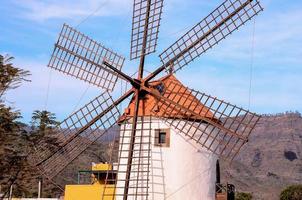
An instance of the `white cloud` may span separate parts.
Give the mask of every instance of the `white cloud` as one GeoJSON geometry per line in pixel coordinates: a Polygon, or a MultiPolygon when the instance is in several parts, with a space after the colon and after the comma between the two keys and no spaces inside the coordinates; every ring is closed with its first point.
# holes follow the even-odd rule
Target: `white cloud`
{"type": "MultiPolygon", "coordinates": [[[[302,110],[301,98],[302,91],[298,86],[302,84],[300,67],[302,63],[301,37],[302,29],[299,25],[302,14],[298,9],[281,10],[274,10],[269,7],[257,17],[255,41],[255,57],[252,93],[252,110],[260,112],[278,112],[297,109],[302,110]]],[[[181,71],[177,75],[183,82],[191,88],[206,92],[247,108],[248,96],[252,23],[250,21],[237,32],[181,71]]],[[[73,18],[79,20],[87,16],[105,1],[90,0],[85,2],[65,0],[61,4],[58,0],[50,1],[31,0],[27,1],[15,0],[23,8],[23,16],[36,21],[43,21],[53,19],[73,18]]],[[[20,57],[17,61],[33,73],[32,83],[26,83],[20,88],[9,93],[8,97],[10,101],[15,101],[16,108],[23,108],[22,112],[29,116],[33,109],[39,109],[44,107],[49,74],[45,61],[29,61],[20,57]]],[[[53,70],[49,96],[48,109],[58,114],[61,120],[72,111],[86,88],[87,84],[53,70]]],[[[173,11],[173,7],[181,5],[179,0],[165,1],[173,12],[175,16],[169,14],[170,18],[163,18],[159,40],[159,46],[168,47],[168,40],[173,43],[177,37],[181,35],[182,28],[199,19],[192,20],[193,16],[183,16],[187,13],[181,13],[177,16],[179,10],[173,11]],[[182,26],[174,26],[179,21],[182,26]]],[[[133,2],[129,0],[110,0],[96,15],[100,16],[125,14],[126,9],[130,10],[133,2]]],[[[91,86],[88,91],[87,96],[81,101],[80,106],[94,97],[100,92],[98,88],[91,86]]],[[[133,62],[126,61],[124,71],[130,74],[134,71],[133,62]]],[[[155,59],[148,59],[147,65],[148,69],[155,67],[155,59]]],[[[116,44],[119,48],[128,50],[120,40],[116,44]]],[[[195,9],[194,19],[197,12],[207,12],[195,9]]],[[[214,5],[206,5],[207,9],[214,5]]],[[[111,39],[109,34],[107,43],[111,39]]],[[[129,24],[125,26],[131,28],[129,24]]]]}
{"type": "Polygon", "coordinates": [[[25,1],[21,0],[15,0],[15,4],[23,9],[22,15],[29,19],[36,21],[42,22],[46,20],[53,19],[66,19],[86,17],[92,14],[96,16],[113,16],[120,15],[124,14],[128,12],[132,5],[130,0],[88,0],[84,1],[76,0],[64,0],[66,1],[58,0],[47,0],[43,1],[37,0],[29,0],[25,1]]]}

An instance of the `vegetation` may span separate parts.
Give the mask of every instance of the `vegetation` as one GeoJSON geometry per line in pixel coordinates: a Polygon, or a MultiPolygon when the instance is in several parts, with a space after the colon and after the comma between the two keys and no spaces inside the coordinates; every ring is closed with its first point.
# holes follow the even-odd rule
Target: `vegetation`
{"type": "MultiPolygon", "coordinates": [[[[30,151],[30,147],[34,144],[41,142],[48,149],[56,148],[58,144],[56,137],[54,137],[56,133],[54,127],[58,124],[55,114],[46,110],[37,110],[33,111],[32,116],[31,126],[21,123],[22,115],[17,109],[7,104],[4,98],[8,91],[15,89],[23,83],[29,81],[29,72],[14,66],[12,62],[14,57],[0,55],[0,158],[1,162],[0,169],[0,181],[1,189],[0,193],[5,193],[9,191],[10,185],[14,184],[14,197],[37,197],[37,184],[40,175],[36,169],[29,165],[27,158],[30,151]]],[[[78,169],[89,169],[92,161],[96,162],[110,160],[111,154],[110,148],[102,144],[96,143],[92,145],[79,157],[61,173],[59,177],[69,177],[70,181],[65,179],[61,182],[63,186],[68,181],[72,182],[74,178],[76,179],[76,173],[78,169]]],[[[297,185],[286,188],[280,195],[280,200],[301,200],[302,192],[302,185],[297,185]]],[[[57,196],[62,192],[56,186],[52,185],[44,179],[43,194],[44,197],[53,197],[57,196]]],[[[236,200],[251,200],[253,195],[241,192],[236,194],[236,200]]],[[[113,148],[113,158],[115,162],[116,160],[119,148],[113,148]]],[[[290,114],[301,116],[298,112],[290,114]]],[[[118,147],[118,143],[113,145],[118,147]]],[[[111,144],[108,141],[108,146],[111,144]]]]}
{"type": "Polygon", "coordinates": [[[52,127],[57,124],[55,116],[53,113],[46,111],[34,111],[32,118],[33,122],[31,128],[19,121],[22,117],[20,112],[12,107],[7,105],[4,97],[7,92],[20,86],[24,81],[28,82],[29,81],[30,72],[14,66],[12,62],[14,58],[7,55],[6,56],[0,55],[0,133],[0,158],[1,162],[0,169],[0,177],[1,191],[6,196],[11,185],[14,185],[13,195],[17,197],[23,197],[21,196],[32,197],[36,196],[37,190],[32,183],[37,182],[39,175],[36,169],[29,165],[27,158],[30,151],[31,144],[38,142],[38,140],[45,142],[47,147],[57,145],[56,141],[52,135],[52,127]]]}
{"type": "Polygon", "coordinates": [[[51,129],[59,123],[56,121],[56,117],[55,114],[45,110],[39,111],[40,110],[35,110],[32,115],[32,125],[38,127],[39,131],[43,132],[49,129],[51,129]]]}
{"type": "Polygon", "coordinates": [[[24,70],[14,66],[12,63],[14,57],[12,57],[8,55],[2,56],[4,55],[0,55],[0,98],[2,98],[5,93],[6,92],[11,89],[14,89],[20,86],[20,84],[24,81],[30,81],[26,78],[30,75],[30,72],[26,70],[24,70]]]}
{"type": "Polygon", "coordinates": [[[31,123],[32,125],[29,138],[30,138],[31,142],[31,144],[44,143],[43,147],[47,150],[53,151],[57,149],[57,147],[59,144],[57,137],[56,138],[57,133],[54,128],[56,126],[59,124],[56,120],[56,118],[55,114],[45,110],[39,111],[40,110],[35,110],[32,114],[32,119],[31,123]]]}
{"type": "Polygon", "coordinates": [[[18,121],[21,117],[20,112],[15,110],[11,107],[6,105],[4,99],[3,100],[4,95],[8,90],[17,88],[21,83],[23,81],[29,81],[25,78],[31,74],[27,71],[16,67],[10,62],[13,60],[13,57],[0,55],[0,122],[0,141],[1,139],[0,148],[0,158],[1,162],[0,171],[1,171],[0,178],[0,183],[6,183],[3,189],[7,191],[11,184],[15,183],[19,175],[20,177],[21,170],[24,166],[26,162],[26,144],[27,138],[24,129],[24,125],[18,121]]]}
{"type": "MultiPolygon", "coordinates": [[[[37,197],[38,181],[40,178],[40,174],[37,169],[30,165],[27,158],[32,151],[32,147],[39,143],[48,150],[52,151],[58,147],[57,134],[54,128],[58,123],[55,114],[46,110],[34,110],[32,114],[31,126],[24,124],[19,121],[22,117],[20,112],[14,108],[6,104],[5,95],[8,91],[17,88],[24,82],[31,81],[27,78],[30,74],[29,71],[24,70],[14,66],[12,62],[14,57],[0,55],[0,141],[0,158],[1,162],[0,169],[0,177],[1,193],[7,196],[10,186],[14,185],[13,194],[14,197],[37,197]]],[[[89,169],[91,161],[102,161],[107,160],[108,149],[97,144],[91,146],[83,156],[76,159],[75,163],[71,164],[63,173],[61,177],[70,177],[70,180],[61,180],[62,186],[68,182],[71,183],[75,177],[71,177],[71,175],[76,175],[78,168],[85,169],[89,169]]],[[[44,178],[42,197],[58,197],[62,192],[58,187],[49,182],[44,178]]]]}
{"type": "Polygon", "coordinates": [[[236,192],[235,199],[236,200],[251,200],[252,199],[252,195],[250,193],[240,192],[236,192]]]}
{"type": "Polygon", "coordinates": [[[292,185],[287,187],[281,192],[280,196],[280,200],[302,200],[302,185],[292,185]]]}
{"type": "Polygon", "coordinates": [[[26,153],[25,147],[26,139],[25,140],[23,129],[22,130],[23,125],[17,121],[20,117],[20,112],[14,111],[11,107],[7,107],[2,104],[0,106],[0,122],[1,120],[0,129],[0,137],[1,141],[0,146],[0,157],[1,163],[0,170],[1,172],[0,177],[0,181],[8,183],[4,189],[9,189],[10,185],[14,183],[20,173],[21,170],[24,165],[25,161],[26,153]]]}

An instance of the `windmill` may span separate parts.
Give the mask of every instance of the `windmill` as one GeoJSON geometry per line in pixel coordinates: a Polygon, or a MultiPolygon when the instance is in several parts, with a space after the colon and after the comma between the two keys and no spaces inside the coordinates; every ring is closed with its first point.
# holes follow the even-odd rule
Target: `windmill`
{"type": "Polygon", "coordinates": [[[59,125],[57,135],[60,145],[53,149],[48,149],[38,144],[30,160],[49,179],[53,179],[70,163],[82,153],[94,142],[103,136],[117,123],[120,127],[119,160],[117,166],[117,179],[114,186],[114,199],[164,199],[168,198],[175,199],[191,199],[214,199],[213,193],[215,185],[215,165],[218,158],[232,160],[237,154],[242,146],[248,142],[248,138],[258,121],[260,117],[254,113],[214,97],[187,87],[177,80],[174,74],[221,41],[260,12],[262,8],[258,0],[226,0],[174,43],[160,54],[161,66],[148,75],[144,76],[145,57],[156,50],[159,29],[163,5],[163,0],[134,0],[133,10],[130,59],[139,59],[138,76],[133,78],[123,72],[122,68],[125,58],[69,26],[64,24],[57,41],[48,66],[52,68],[101,88],[105,91],[66,119],[59,125]],[[133,86],[117,99],[113,99],[110,94],[119,79],[124,79],[133,86]],[[118,106],[128,98],[132,100],[121,116],[118,106]],[[201,181],[193,181],[197,174],[203,177],[201,181]],[[165,72],[168,74],[158,79],[153,80],[159,75],[165,72]]]}

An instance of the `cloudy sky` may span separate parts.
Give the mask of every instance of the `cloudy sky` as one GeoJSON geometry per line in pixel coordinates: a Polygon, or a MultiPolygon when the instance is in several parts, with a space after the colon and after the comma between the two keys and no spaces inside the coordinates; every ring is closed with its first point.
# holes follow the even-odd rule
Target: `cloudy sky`
{"type": "MultiPolygon", "coordinates": [[[[108,47],[125,56],[127,60],[122,70],[129,74],[136,73],[138,61],[129,61],[130,38],[132,7],[132,0],[7,0],[0,3],[1,22],[0,31],[0,53],[14,55],[16,65],[32,72],[31,82],[25,83],[19,88],[6,94],[6,99],[8,103],[21,111],[24,117],[24,122],[29,122],[32,110],[41,109],[47,109],[57,114],[58,118],[62,119],[103,91],[78,80],[52,70],[46,67],[55,42],[63,23],[69,24],[108,47]]],[[[302,2],[298,0],[285,1],[281,0],[261,0],[264,10],[254,21],[250,21],[239,30],[195,61],[177,73],[176,77],[186,85],[197,90],[208,93],[259,113],[275,113],[287,111],[302,111],[302,10],[302,2]]],[[[221,0],[165,0],[157,52],[147,57],[147,70],[151,71],[161,64],[157,55],[160,53],[222,2],[221,0]]],[[[116,97],[122,93],[125,84],[120,82],[112,95],[116,97]]]]}

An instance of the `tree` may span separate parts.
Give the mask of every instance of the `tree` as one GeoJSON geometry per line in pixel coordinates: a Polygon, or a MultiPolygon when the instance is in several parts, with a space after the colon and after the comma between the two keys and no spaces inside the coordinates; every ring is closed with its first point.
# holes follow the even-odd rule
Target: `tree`
{"type": "MultiPolygon", "coordinates": [[[[0,162],[1,160],[0,169],[0,181],[1,189],[4,194],[8,194],[10,185],[14,184],[14,189],[13,196],[18,197],[24,196],[31,197],[35,197],[37,180],[40,175],[37,169],[29,164],[27,157],[30,152],[30,148],[35,141],[32,133],[37,133],[35,132],[43,133],[41,139],[46,145],[44,146],[48,147],[56,144],[56,138],[51,136],[55,133],[54,132],[52,127],[56,124],[55,119],[55,115],[47,111],[36,112],[33,119],[37,121],[37,126],[32,130],[26,125],[19,122],[22,117],[20,112],[9,106],[5,105],[3,98],[7,91],[14,89],[20,86],[23,81],[30,81],[26,78],[31,74],[28,71],[15,67],[12,62],[14,58],[7,55],[6,56],[0,55],[0,162]]],[[[54,186],[47,184],[48,189],[50,190],[52,195],[58,189],[54,186]]]]}
{"type": "Polygon", "coordinates": [[[14,66],[12,62],[14,59],[14,57],[8,55],[2,56],[4,55],[0,55],[0,98],[2,98],[6,91],[10,89],[14,89],[20,86],[20,84],[24,81],[29,81],[26,77],[30,76],[30,72],[26,70],[24,70],[14,66]]]}
{"type": "Polygon", "coordinates": [[[0,183],[3,187],[4,191],[8,191],[10,185],[16,182],[22,171],[22,170],[26,164],[26,152],[27,145],[26,136],[24,128],[24,124],[20,123],[19,120],[21,116],[20,112],[9,106],[7,106],[2,98],[8,90],[17,88],[24,81],[30,81],[26,77],[30,75],[29,71],[24,70],[16,67],[12,64],[13,57],[6,55],[7,56],[0,55],[0,142],[0,158],[1,162],[0,169],[0,183]]]}
{"type": "Polygon", "coordinates": [[[54,126],[58,125],[58,121],[57,123],[55,114],[45,110],[39,111],[40,110],[35,110],[32,114],[32,125],[38,127],[39,131],[43,131],[42,132],[48,129],[52,129],[54,126]]]}
{"type": "Polygon", "coordinates": [[[0,103],[0,147],[0,158],[1,162],[0,169],[0,184],[4,184],[3,190],[4,188],[7,192],[11,184],[15,183],[21,171],[26,164],[26,141],[25,136],[24,125],[18,121],[21,117],[20,113],[12,108],[0,103]]]}
{"type": "Polygon", "coordinates": [[[32,130],[30,134],[32,144],[41,143],[45,144],[43,145],[46,151],[51,151],[56,150],[59,145],[57,130],[54,128],[59,124],[56,120],[56,118],[55,114],[45,110],[39,111],[40,110],[35,110],[32,114],[32,130]]]}
{"type": "Polygon", "coordinates": [[[292,185],[287,187],[281,192],[280,196],[280,200],[302,200],[302,185],[292,185]]]}

